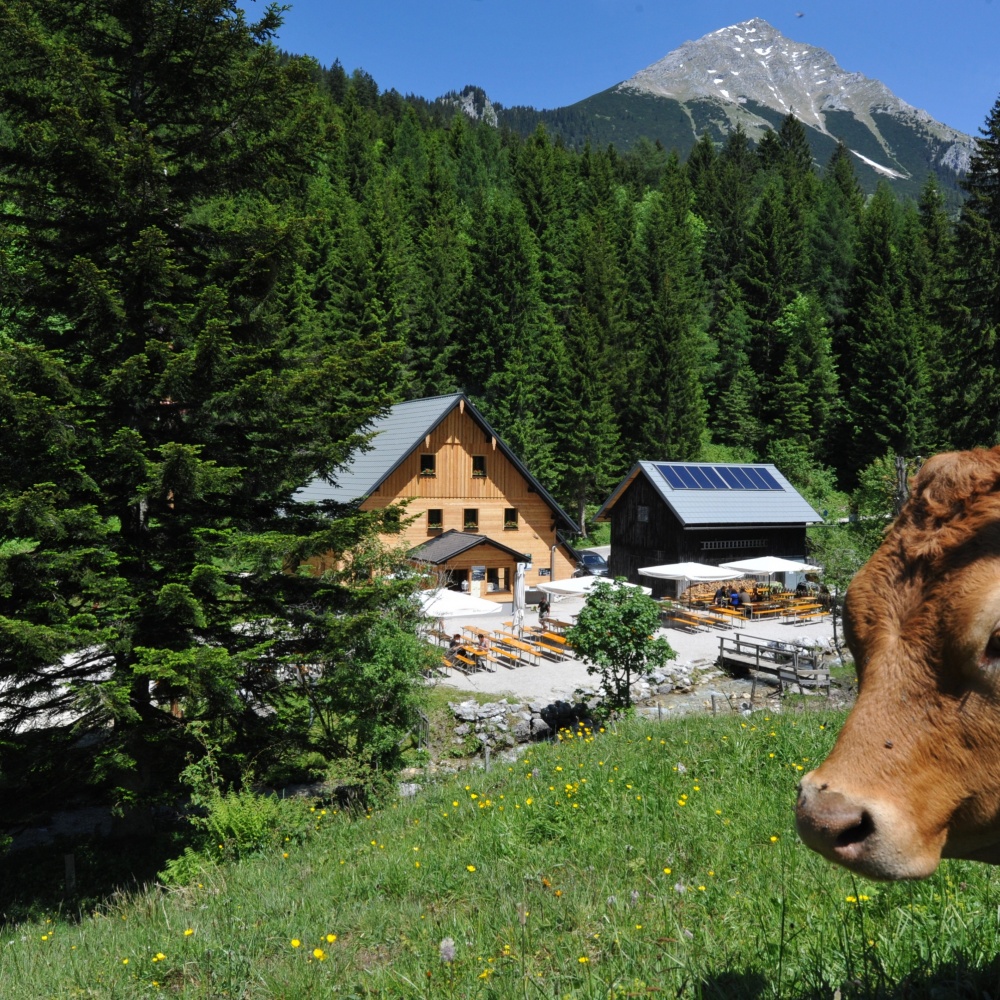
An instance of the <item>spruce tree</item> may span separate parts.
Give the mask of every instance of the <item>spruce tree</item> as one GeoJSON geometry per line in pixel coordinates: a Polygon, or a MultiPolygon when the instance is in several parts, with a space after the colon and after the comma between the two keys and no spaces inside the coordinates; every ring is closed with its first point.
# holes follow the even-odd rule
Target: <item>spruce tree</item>
{"type": "MultiPolygon", "coordinates": [[[[253,24],[229,0],[96,0],[91,4],[13,2],[0,9],[0,46],[13,55],[0,66],[5,133],[0,155],[7,276],[0,293],[6,393],[24,421],[35,406],[47,453],[0,485],[2,534],[18,542],[3,549],[3,726],[13,728],[34,714],[73,712],[81,729],[97,731],[105,777],[136,789],[172,780],[170,749],[195,731],[232,754],[255,753],[268,741],[267,701],[285,640],[302,657],[324,640],[285,633],[291,606],[313,601],[317,584],[290,572],[303,557],[355,537],[361,522],[290,521],[293,492],[315,474],[331,474],[363,439],[363,425],[389,402],[395,353],[382,337],[366,340],[378,317],[327,342],[321,324],[306,319],[316,305],[301,285],[311,223],[296,207],[323,149],[328,121],[309,62],[282,58],[269,42],[281,20],[272,6],[253,24]],[[294,301],[295,325],[282,311],[294,301]]],[[[2,460],[10,468],[23,462],[27,439],[4,435],[2,460]]]]}
{"type": "Polygon", "coordinates": [[[999,98],[994,104],[976,140],[976,148],[964,186],[968,196],[962,208],[956,234],[959,286],[957,298],[961,309],[956,321],[957,370],[965,376],[952,404],[955,425],[955,444],[962,447],[991,446],[1000,441],[1000,343],[1000,177],[1000,102],[999,98]]]}

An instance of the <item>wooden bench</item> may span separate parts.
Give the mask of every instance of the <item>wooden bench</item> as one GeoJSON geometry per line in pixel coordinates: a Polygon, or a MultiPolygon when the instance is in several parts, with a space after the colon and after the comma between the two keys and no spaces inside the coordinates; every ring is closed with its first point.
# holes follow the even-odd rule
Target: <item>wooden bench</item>
{"type": "Polygon", "coordinates": [[[824,617],[829,614],[828,610],[824,609],[796,615],[792,620],[792,624],[800,623],[812,619],[824,617]]]}
{"type": "Polygon", "coordinates": [[[467,675],[477,670],[477,665],[474,660],[460,653],[455,653],[452,664],[454,668],[467,675]]]}
{"type": "Polygon", "coordinates": [[[664,625],[674,625],[691,629],[700,630],[707,624],[694,616],[671,610],[663,612],[665,619],[664,625]]]}

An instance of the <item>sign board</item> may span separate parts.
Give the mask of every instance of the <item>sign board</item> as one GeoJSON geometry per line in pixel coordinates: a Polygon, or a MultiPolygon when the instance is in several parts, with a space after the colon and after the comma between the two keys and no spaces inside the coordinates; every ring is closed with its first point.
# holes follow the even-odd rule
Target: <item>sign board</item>
{"type": "Polygon", "coordinates": [[[486,566],[471,566],[471,579],[474,581],[483,581],[486,577],[486,566]]]}
{"type": "Polygon", "coordinates": [[[550,577],[551,573],[550,568],[539,568],[538,573],[539,577],[550,577]]]}

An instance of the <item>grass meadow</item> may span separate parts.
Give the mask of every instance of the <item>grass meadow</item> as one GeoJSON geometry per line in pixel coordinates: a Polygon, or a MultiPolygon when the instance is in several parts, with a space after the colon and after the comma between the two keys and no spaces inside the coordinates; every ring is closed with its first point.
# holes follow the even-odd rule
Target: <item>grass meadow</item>
{"type": "Polygon", "coordinates": [[[123,895],[80,913],[70,905],[1,930],[0,998],[133,998],[159,996],[214,998],[411,997],[455,998],[796,997],[1000,997],[1000,875],[990,867],[949,861],[922,883],[874,884],[856,879],[807,851],[794,836],[793,807],[797,779],[827,752],[844,717],[840,712],[691,718],[656,724],[628,721],[601,732],[580,728],[485,770],[467,771],[378,811],[349,814],[319,805],[289,805],[281,833],[257,856],[232,859],[232,844],[213,845],[221,861],[188,858],[187,884],[123,895]]]}

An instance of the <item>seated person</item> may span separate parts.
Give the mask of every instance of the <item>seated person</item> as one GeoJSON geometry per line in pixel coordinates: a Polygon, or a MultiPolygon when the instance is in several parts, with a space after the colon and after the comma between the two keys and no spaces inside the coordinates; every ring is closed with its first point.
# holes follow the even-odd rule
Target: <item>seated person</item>
{"type": "Polygon", "coordinates": [[[464,644],[461,633],[455,633],[451,639],[449,645],[449,650],[454,651],[461,648],[464,644]]]}
{"type": "Polygon", "coordinates": [[[751,597],[744,587],[737,593],[740,610],[748,617],[751,615],[751,597]]]}
{"type": "Polygon", "coordinates": [[[727,596],[726,589],[721,585],[716,591],[713,598],[713,603],[716,605],[725,605],[727,596]]]}
{"type": "Polygon", "coordinates": [[[756,585],[755,585],[751,594],[751,601],[755,603],[759,602],[763,599],[756,585]]]}
{"type": "Polygon", "coordinates": [[[730,590],[729,597],[729,603],[734,609],[738,608],[740,602],[738,592],[734,588],[730,590]]]}

